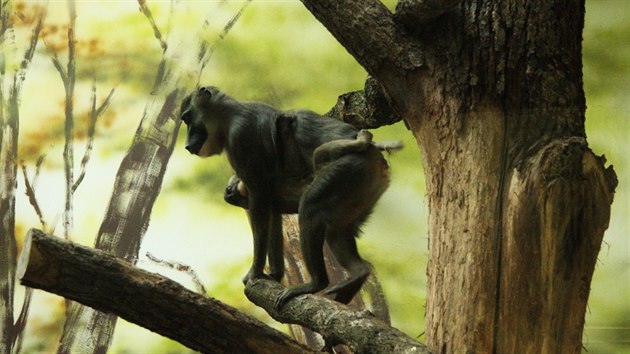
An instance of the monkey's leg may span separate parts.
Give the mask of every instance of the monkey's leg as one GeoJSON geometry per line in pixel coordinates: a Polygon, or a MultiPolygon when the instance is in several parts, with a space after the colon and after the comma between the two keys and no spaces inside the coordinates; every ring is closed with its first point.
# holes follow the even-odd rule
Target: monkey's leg
{"type": "Polygon", "coordinates": [[[323,253],[323,246],[325,237],[326,227],[321,211],[317,209],[321,206],[313,200],[313,194],[310,188],[304,196],[300,206],[298,217],[300,228],[300,242],[302,254],[308,271],[311,277],[310,282],[285,289],[278,297],[275,302],[274,307],[279,311],[287,301],[299,295],[313,293],[325,289],[329,282],[324,262],[323,253]]]}
{"type": "Polygon", "coordinates": [[[326,294],[334,294],[333,298],[334,300],[345,304],[349,303],[361,287],[371,272],[371,265],[366,261],[361,258],[358,252],[355,238],[357,231],[353,228],[349,231],[339,231],[331,229],[327,233],[326,240],[335,257],[342,267],[349,272],[349,278],[332,286],[325,291],[326,294]]]}
{"type": "Polygon", "coordinates": [[[277,281],[281,280],[284,274],[284,262],[282,226],[282,218],[280,213],[275,212],[272,216],[270,235],[268,242],[269,242],[268,257],[270,272],[269,276],[277,281]]]}

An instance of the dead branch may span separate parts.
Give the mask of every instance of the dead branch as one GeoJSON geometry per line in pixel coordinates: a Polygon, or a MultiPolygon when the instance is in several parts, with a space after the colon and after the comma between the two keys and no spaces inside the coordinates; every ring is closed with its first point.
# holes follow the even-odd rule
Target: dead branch
{"type": "Polygon", "coordinates": [[[251,317],[219,301],[191,291],[164,276],[135,268],[128,262],[107,253],[70,242],[32,228],[27,235],[19,262],[17,274],[22,284],[57,294],[104,312],[109,312],[181,343],[192,349],[206,353],[221,352],[256,353],[306,353],[312,351],[294,341],[287,336],[251,317]]]}
{"type": "Polygon", "coordinates": [[[257,280],[248,283],[245,289],[246,296],[254,303],[263,308],[275,319],[281,322],[301,325],[319,333],[323,336],[328,346],[340,343],[346,344],[356,353],[430,353],[425,346],[377,318],[368,311],[355,311],[344,305],[315,295],[303,295],[289,301],[281,311],[274,310],[274,301],[284,288],[278,282],[267,280],[257,280]]]}
{"type": "Polygon", "coordinates": [[[46,223],[42,212],[35,194],[34,187],[34,183],[32,183],[28,175],[26,164],[22,160],[21,164],[23,175],[24,182],[26,191],[24,192],[27,196],[29,201],[39,219],[41,225],[43,229],[46,229],[46,223]]]}
{"type": "Polygon", "coordinates": [[[146,252],[146,257],[151,261],[157,264],[177,271],[186,273],[191,277],[194,284],[196,288],[198,293],[205,295],[207,292],[200,278],[195,270],[189,265],[180,262],[164,260],[159,258],[155,256],[149,252],[146,252]]]}
{"type": "Polygon", "coordinates": [[[160,42],[160,45],[164,53],[168,49],[168,45],[157,25],[154,18],[152,13],[149,8],[145,0],[138,0],[140,10],[149,22],[154,33],[155,38],[160,42]]]}
{"type": "Polygon", "coordinates": [[[73,194],[82,182],[86,174],[87,163],[89,162],[93,145],[96,128],[96,123],[98,119],[105,111],[108,108],[115,90],[113,87],[108,95],[98,108],[96,106],[96,83],[94,78],[92,87],[91,108],[88,117],[88,124],[86,138],[86,148],[80,164],[80,172],[72,187],[73,194]]]}

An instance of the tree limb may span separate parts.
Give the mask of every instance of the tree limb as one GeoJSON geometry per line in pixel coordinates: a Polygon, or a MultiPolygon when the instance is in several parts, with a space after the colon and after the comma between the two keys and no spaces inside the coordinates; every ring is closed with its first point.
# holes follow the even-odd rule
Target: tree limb
{"type": "Polygon", "coordinates": [[[19,262],[17,273],[22,285],[38,288],[63,296],[104,312],[111,312],[125,319],[177,341],[191,348],[205,353],[220,352],[259,353],[306,353],[311,351],[288,337],[257,320],[237,310],[214,299],[198,294],[163,276],[133,267],[130,263],[105,252],[79,245],[47,234],[37,229],[31,229],[27,235],[19,262]]]}
{"type": "Polygon", "coordinates": [[[303,295],[289,301],[281,311],[274,310],[274,301],[284,288],[277,282],[262,279],[249,282],[245,289],[246,296],[254,303],[263,308],[275,319],[284,323],[298,324],[309,328],[321,334],[329,346],[341,343],[346,344],[357,353],[430,353],[425,346],[375,317],[368,311],[355,311],[344,305],[315,295],[303,295]]]}
{"type": "Polygon", "coordinates": [[[420,25],[428,23],[454,7],[454,6],[462,0],[400,0],[396,7],[396,12],[394,16],[395,21],[402,24],[408,29],[412,29],[416,28],[420,25]]]}
{"type": "Polygon", "coordinates": [[[413,38],[398,29],[392,13],[378,0],[301,0],[305,6],[331,33],[366,70],[383,85],[389,95],[396,100],[393,103],[399,113],[406,110],[408,93],[406,91],[409,85],[405,85],[411,71],[426,67],[424,54],[413,38]]]}
{"type": "Polygon", "coordinates": [[[401,120],[401,116],[395,112],[388,99],[377,80],[369,76],[366,81],[364,90],[351,92],[339,96],[338,100],[334,107],[324,115],[343,121],[361,129],[370,129],[377,128],[381,126],[393,124],[401,120]]]}

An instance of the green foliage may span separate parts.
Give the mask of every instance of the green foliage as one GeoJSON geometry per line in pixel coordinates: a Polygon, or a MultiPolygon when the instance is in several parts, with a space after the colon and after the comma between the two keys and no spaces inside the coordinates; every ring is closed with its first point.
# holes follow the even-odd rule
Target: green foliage
{"type": "Polygon", "coordinates": [[[630,155],[628,154],[627,143],[630,136],[630,99],[630,48],[628,40],[630,36],[630,10],[626,0],[588,0],[586,4],[586,20],[583,45],[584,87],[587,97],[586,128],[589,144],[596,154],[605,154],[609,163],[613,165],[620,180],[612,207],[612,214],[609,228],[605,235],[592,283],[584,336],[584,345],[588,352],[599,353],[620,353],[628,351],[630,335],[630,281],[630,270],[627,265],[630,259],[627,218],[630,213],[630,193],[626,187],[630,181],[630,155]]]}
{"type": "MultiPolygon", "coordinates": [[[[362,89],[366,73],[326,30],[299,2],[254,1],[226,38],[217,43],[213,58],[201,78],[201,83],[219,86],[238,99],[264,101],[284,109],[307,108],[320,112],[328,111],[341,93],[362,89]]],[[[588,105],[586,125],[590,145],[596,153],[604,153],[614,165],[621,182],[613,208],[613,217],[593,283],[584,345],[592,352],[622,352],[629,338],[630,316],[627,300],[630,296],[628,261],[627,227],[623,216],[629,215],[630,205],[627,188],[630,164],[626,146],[630,131],[630,45],[630,8],[625,0],[588,0],[584,41],[584,79],[588,105]]],[[[108,114],[98,122],[93,165],[88,167],[86,180],[104,178],[93,172],[116,168],[110,163],[125,152],[142,115],[143,106],[154,80],[161,50],[146,19],[138,11],[134,1],[103,5],[92,2],[79,2],[77,67],[76,130],[80,141],[92,78],[96,76],[100,101],[113,85],[117,90],[108,114]]],[[[421,156],[411,133],[400,123],[376,130],[374,140],[404,140],[405,149],[389,157],[393,176],[392,186],[382,200],[360,239],[362,254],[374,264],[389,300],[394,325],[415,338],[423,331],[428,212],[423,200],[425,182],[421,164],[421,156]]],[[[21,123],[20,156],[31,164],[43,152],[49,153],[41,178],[59,173],[60,159],[55,160],[63,134],[63,88],[49,60],[47,50],[40,48],[26,82],[21,123]]],[[[201,205],[214,212],[222,204],[223,189],[232,172],[225,158],[198,159],[183,151],[183,130],[169,169],[152,221],[179,224],[181,215],[171,216],[167,196],[179,195],[194,199],[195,204],[176,205],[184,214],[201,205]]],[[[246,273],[249,257],[235,257],[232,263],[211,269],[210,295],[273,324],[263,311],[248,302],[242,294],[241,276],[246,273]]],[[[172,28],[184,29],[188,36],[198,36],[202,17],[211,12],[210,30],[203,35],[213,43],[230,17],[242,6],[241,2],[185,2],[188,9],[172,28]]],[[[113,352],[137,352],[186,353],[186,349],[167,340],[159,340],[154,347],[147,347],[145,342],[121,340],[129,326],[123,323],[115,336],[113,352]]],[[[209,239],[211,219],[225,217],[220,213],[207,213],[207,218],[195,218],[201,231],[194,235],[174,235],[186,242],[203,244],[210,248],[220,248],[223,242],[217,237],[209,239]]],[[[25,344],[29,351],[45,351],[59,339],[48,329],[43,336],[30,336],[25,344]]],[[[149,2],[158,26],[165,31],[168,27],[168,2],[149,2]]],[[[76,234],[95,234],[99,218],[78,214],[76,234]],[[89,227],[82,228],[81,221],[92,217],[89,227]]],[[[51,23],[66,21],[65,4],[51,2],[51,23]]],[[[153,242],[158,229],[150,228],[143,247],[160,247],[153,242]]],[[[63,32],[59,29],[46,40],[51,44],[63,42],[63,32]]],[[[52,321],[31,322],[29,328],[53,327],[52,321]]],[[[93,185],[109,190],[112,180],[102,180],[93,185]]],[[[48,205],[45,214],[54,215],[60,208],[48,205]]],[[[90,200],[91,204],[107,205],[107,198],[90,200]]],[[[394,10],[396,1],[383,1],[389,9],[394,10]]],[[[243,234],[243,244],[250,245],[249,235],[243,234]]],[[[191,48],[177,48],[184,54],[190,55],[191,48]]],[[[49,194],[56,188],[46,185],[49,194]]]]}

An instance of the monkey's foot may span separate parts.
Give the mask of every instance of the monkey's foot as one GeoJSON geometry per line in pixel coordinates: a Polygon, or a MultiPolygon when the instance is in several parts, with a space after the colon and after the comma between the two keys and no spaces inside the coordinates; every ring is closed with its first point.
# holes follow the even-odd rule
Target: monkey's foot
{"type": "Polygon", "coordinates": [[[336,301],[344,304],[348,304],[353,298],[360,289],[363,284],[369,275],[369,272],[351,278],[342,282],[336,284],[325,290],[324,293],[328,295],[333,295],[332,299],[336,301]]]}
{"type": "Polygon", "coordinates": [[[323,286],[311,283],[306,283],[308,284],[304,284],[288,288],[282,291],[279,296],[275,299],[274,306],[275,310],[280,311],[288,301],[300,295],[307,294],[311,294],[319,291],[323,289],[327,285],[323,285],[323,286]]]}
{"type": "Polygon", "coordinates": [[[271,276],[266,274],[262,272],[255,272],[251,270],[242,278],[243,285],[247,285],[247,284],[250,280],[259,279],[264,279],[280,281],[271,276]]]}
{"type": "Polygon", "coordinates": [[[276,280],[274,281],[280,282],[284,275],[284,271],[277,272],[273,272],[273,271],[267,276],[271,279],[276,280]]]}

